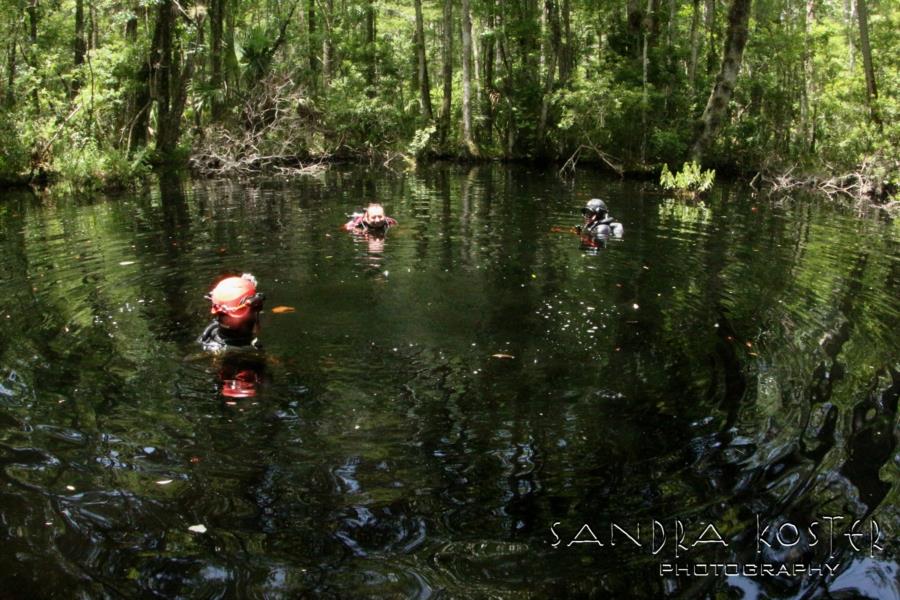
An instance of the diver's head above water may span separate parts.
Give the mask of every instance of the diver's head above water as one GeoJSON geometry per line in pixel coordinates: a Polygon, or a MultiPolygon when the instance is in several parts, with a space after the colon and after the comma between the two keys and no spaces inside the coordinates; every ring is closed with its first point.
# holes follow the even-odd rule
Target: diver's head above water
{"type": "Polygon", "coordinates": [[[607,206],[605,202],[598,198],[593,198],[582,208],[583,224],[578,228],[581,234],[596,237],[612,237],[621,238],[624,232],[623,226],[609,215],[607,206]]]}
{"type": "Polygon", "coordinates": [[[397,224],[396,220],[386,215],[383,206],[379,203],[372,203],[368,205],[362,213],[357,212],[350,215],[350,220],[344,224],[343,228],[348,231],[352,231],[360,233],[365,232],[384,232],[389,228],[397,224]]]}
{"type": "Polygon", "coordinates": [[[215,320],[207,327],[200,340],[204,345],[219,346],[233,345],[238,346],[255,345],[259,327],[259,316],[265,297],[257,291],[257,280],[253,275],[246,273],[239,277],[232,276],[221,279],[206,297],[211,303],[211,313],[215,320]]]}
{"type": "Polygon", "coordinates": [[[589,224],[593,222],[603,220],[608,215],[608,209],[604,201],[597,198],[595,198],[588,201],[582,209],[582,213],[585,225],[589,224]]]}
{"type": "Polygon", "coordinates": [[[383,206],[378,203],[370,203],[363,214],[363,221],[368,229],[383,230],[388,226],[388,221],[383,206]]]}

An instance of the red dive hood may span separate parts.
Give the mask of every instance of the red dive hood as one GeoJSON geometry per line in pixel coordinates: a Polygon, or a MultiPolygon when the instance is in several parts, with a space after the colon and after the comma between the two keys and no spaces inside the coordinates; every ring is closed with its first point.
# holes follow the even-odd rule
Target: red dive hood
{"type": "Polygon", "coordinates": [[[238,318],[246,316],[250,311],[252,301],[256,295],[256,279],[251,275],[245,274],[240,277],[233,276],[225,278],[218,283],[211,292],[208,297],[212,303],[211,314],[224,314],[238,318]]]}

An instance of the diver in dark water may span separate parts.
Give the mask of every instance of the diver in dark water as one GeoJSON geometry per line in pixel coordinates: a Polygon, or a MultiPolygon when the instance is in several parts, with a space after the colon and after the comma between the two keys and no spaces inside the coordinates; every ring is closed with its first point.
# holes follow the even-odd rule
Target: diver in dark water
{"type": "Polygon", "coordinates": [[[397,221],[391,217],[387,217],[381,204],[375,203],[370,203],[363,213],[354,213],[348,222],[344,224],[343,228],[348,231],[372,234],[384,234],[388,228],[397,225],[397,221]]]}
{"type": "Polygon", "coordinates": [[[239,277],[233,276],[221,280],[206,297],[212,304],[211,311],[215,318],[205,329],[198,340],[206,351],[222,351],[229,347],[244,347],[261,348],[257,338],[259,331],[259,316],[265,296],[257,291],[257,281],[253,275],[245,273],[239,277]]]}
{"type": "Polygon", "coordinates": [[[595,198],[588,201],[586,205],[582,208],[583,222],[577,229],[582,238],[587,238],[595,242],[604,241],[612,237],[617,238],[621,238],[624,233],[623,225],[608,215],[608,210],[604,201],[600,199],[595,198]]]}

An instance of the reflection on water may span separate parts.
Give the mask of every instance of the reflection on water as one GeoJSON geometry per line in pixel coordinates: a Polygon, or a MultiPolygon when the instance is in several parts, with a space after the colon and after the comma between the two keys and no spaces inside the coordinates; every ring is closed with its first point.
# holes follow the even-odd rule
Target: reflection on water
{"type": "Polygon", "coordinates": [[[684,203],[586,173],[570,184],[528,168],[433,168],[399,176],[351,168],[291,183],[161,182],[157,188],[114,199],[41,199],[10,194],[0,204],[0,521],[3,588],[29,596],[55,595],[489,597],[610,596],[897,597],[898,449],[900,247],[896,226],[807,201],[772,205],[732,188],[719,188],[703,203],[684,203]],[[194,342],[208,319],[207,284],[221,273],[253,272],[267,292],[267,305],[297,308],[262,315],[263,353],[202,354],[194,342]],[[586,198],[602,196],[627,230],[624,239],[586,250],[573,230],[586,198]],[[798,573],[660,576],[661,565],[763,564],[834,568],[833,576],[798,573]],[[361,200],[381,201],[400,223],[381,238],[340,232],[340,225],[361,200]],[[693,544],[704,532],[710,523],[725,543],[693,544]],[[653,554],[653,527],[667,531],[667,546],[653,554]],[[688,548],[675,558],[679,527],[688,548]],[[640,546],[623,537],[613,524],[640,538],[640,546]]]}

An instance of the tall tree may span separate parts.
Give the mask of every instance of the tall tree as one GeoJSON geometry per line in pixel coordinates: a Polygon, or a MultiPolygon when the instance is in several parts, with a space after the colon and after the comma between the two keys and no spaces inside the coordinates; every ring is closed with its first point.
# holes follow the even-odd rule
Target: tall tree
{"type": "MultiPolygon", "coordinates": [[[[38,71],[38,50],[37,46],[38,40],[38,29],[39,9],[38,0],[28,0],[27,12],[29,19],[29,38],[32,69],[38,71]]],[[[39,86],[34,86],[32,90],[32,99],[33,109],[36,115],[40,115],[40,102],[38,92],[39,86]]]]}
{"type": "Polygon", "coordinates": [[[488,13],[486,17],[485,29],[489,32],[485,37],[483,47],[484,46],[482,100],[482,112],[485,121],[484,130],[484,138],[488,144],[492,142],[494,110],[493,103],[494,93],[494,73],[496,28],[495,15],[495,6],[493,0],[488,3],[487,8],[488,13]]]}
{"type": "Polygon", "coordinates": [[[716,64],[716,0],[705,0],[705,11],[704,20],[708,38],[707,45],[707,66],[706,71],[708,75],[712,74],[716,64]]]}
{"type": "Polygon", "coordinates": [[[700,132],[693,146],[691,154],[694,159],[700,162],[708,146],[720,129],[730,101],[741,65],[744,49],[749,36],[749,19],[752,0],[732,0],[728,21],[728,26],[722,64],[720,70],[700,121],[700,132]]]}
{"type": "Polygon", "coordinates": [[[546,129],[551,96],[555,77],[556,68],[560,61],[562,42],[561,29],[558,6],[555,0],[544,0],[544,12],[548,30],[547,41],[547,53],[542,93],[541,108],[537,132],[537,143],[542,149],[546,142],[546,129]]]}
{"type": "Polygon", "coordinates": [[[561,13],[562,11],[562,45],[560,50],[559,73],[559,77],[560,83],[565,84],[569,81],[573,65],[574,55],[573,57],[574,47],[573,38],[571,28],[571,11],[570,0],[562,0],[561,13]]]}
{"type": "Polygon", "coordinates": [[[415,13],[416,25],[415,42],[418,66],[418,80],[420,95],[420,108],[425,119],[430,122],[434,120],[433,112],[432,108],[430,86],[427,67],[426,48],[424,34],[424,23],[421,0],[415,0],[415,13]]]}
{"type": "Polygon", "coordinates": [[[449,130],[452,93],[452,43],[453,37],[452,0],[444,0],[443,7],[442,34],[442,74],[443,94],[440,118],[441,124],[441,139],[443,143],[449,130]]]}
{"type": "Polygon", "coordinates": [[[210,63],[210,74],[209,79],[210,87],[214,90],[211,106],[212,119],[216,121],[220,119],[223,111],[224,90],[223,65],[222,55],[223,49],[223,35],[227,0],[210,0],[209,12],[210,32],[210,45],[209,49],[210,63]]]}
{"type": "Polygon", "coordinates": [[[156,150],[162,160],[169,160],[173,156],[181,134],[181,121],[187,98],[187,88],[193,72],[193,62],[191,58],[183,59],[177,34],[176,19],[182,9],[176,6],[175,0],[163,0],[158,4],[155,36],[159,35],[159,46],[153,61],[154,77],[154,93],[157,109],[157,129],[156,150]]]}
{"type": "MultiPolygon", "coordinates": [[[[149,119],[153,97],[152,93],[154,75],[153,62],[158,54],[159,48],[161,31],[155,27],[149,54],[144,57],[135,75],[132,85],[134,90],[129,97],[127,115],[128,120],[123,129],[124,146],[125,152],[130,154],[133,149],[142,148],[146,145],[149,119]]],[[[133,8],[135,16],[129,20],[126,26],[126,40],[131,44],[137,43],[138,31],[139,14],[146,16],[148,8],[139,6],[137,0],[133,8]]]]}
{"type": "MultiPolygon", "coordinates": [[[[646,158],[646,149],[648,129],[647,122],[647,114],[649,106],[648,91],[649,52],[650,36],[652,32],[652,27],[647,27],[645,22],[643,29],[641,63],[642,61],[642,85],[641,120],[642,124],[641,129],[640,162],[644,162],[646,158]]],[[[653,0],[648,0],[648,5],[647,10],[648,14],[652,14],[653,6],[653,0]]]]}
{"type": "Polygon", "coordinates": [[[814,149],[816,132],[814,98],[815,91],[813,51],[813,36],[812,32],[815,19],[815,0],[806,0],[806,6],[804,26],[804,48],[803,57],[804,87],[801,100],[801,130],[804,138],[803,142],[810,152],[814,149]]]}
{"type": "Polygon", "coordinates": [[[9,45],[7,63],[7,85],[4,100],[6,108],[11,109],[15,104],[15,95],[14,90],[16,74],[16,40],[14,36],[9,45]]]}
{"type": "Polygon", "coordinates": [[[690,35],[690,59],[688,71],[688,75],[691,91],[692,99],[695,91],[696,81],[696,68],[697,64],[699,40],[698,41],[699,18],[700,13],[699,0],[693,0],[692,7],[692,15],[690,35]]]}
{"type": "Polygon", "coordinates": [[[480,151],[473,135],[472,126],[472,106],[471,75],[472,53],[472,31],[470,13],[469,0],[462,0],[462,42],[463,52],[462,63],[463,79],[462,83],[463,89],[462,105],[463,109],[463,137],[465,145],[469,154],[474,157],[480,156],[480,151]]]}
{"type": "Polygon", "coordinates": [[[316,0],[307,0],[308,45],[307,43],[308,57],[308,64],[311,75],[311,80],[315,83],[319,69],[319,64],[317,54],[316,13],[315,8],[316,0]]]}
{"type": "Polygon", "coordinates": [[[860,34],[860,48],[863,58],[863,62],[866,84],[866,97],[870,112],[871,121],[881,126],[881,120],[876,106],[877,92],[871,49],[869,41],[868,24],[868,15],[867,0],[857,0],[857,12],[860,34]]]}
{"type": "Polygon", "coordinates": [[[76,0],[75,5],[75,26],[74,49],[74,64],[77,68],[84,63],[87,46],[85,35],[84,4],[83,0],[76,0]]]}
{"type": "Polygon", "coordinates": [[[323,19],[322,61],[323,85],[327,90],[332,76],[334,54],[332,37],[333,31],[333,27],[334,11],[333,0],[325,0],[324,4],[323,19]]]}
{"type": "Polygon", "coordinates": [[[366,59],[366,80],[369,88],[367,93],[373,98],[378,94],[375,88],[376,70],[376,60],[377,56],[375,43],[376,37],[376,18],[374,0],[366,0],[365,17],[365,37],[366,59]]]}

